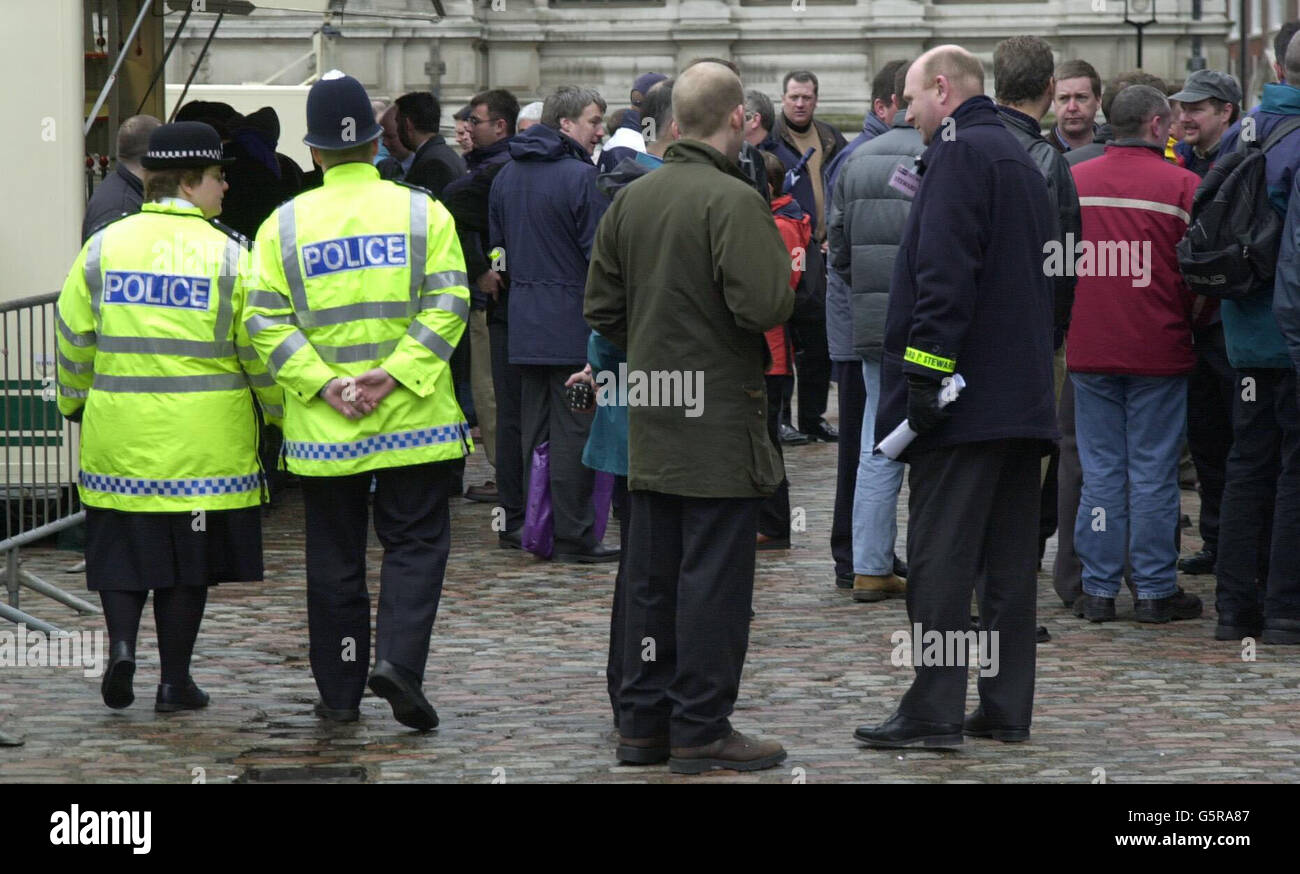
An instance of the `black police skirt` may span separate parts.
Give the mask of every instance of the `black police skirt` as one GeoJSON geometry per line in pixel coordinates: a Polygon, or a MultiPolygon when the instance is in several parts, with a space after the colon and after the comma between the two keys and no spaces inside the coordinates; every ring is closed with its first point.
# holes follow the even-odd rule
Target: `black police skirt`
{"type": "Polygon", "coordinates": [[[190,513],[135,513],[87,507],[85,559],[88,590],[95,591],[142,591],[183,586],[208,586],[223,582],[260,581],[263,577],[261,507],[206,512],[202,518],[190,513]]]}

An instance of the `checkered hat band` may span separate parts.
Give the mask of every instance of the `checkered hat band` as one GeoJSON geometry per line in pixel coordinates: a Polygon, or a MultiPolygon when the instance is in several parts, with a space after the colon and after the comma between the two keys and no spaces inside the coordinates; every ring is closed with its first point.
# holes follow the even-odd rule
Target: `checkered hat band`
{"type": "Polygon", "coordinates": [[[90,490],[112,494],[149,497],[156,496],[170,497],[239,494],[258,490],[260,486],[259,475],[255,473],[242,476],[218,477],[190,479],[151,479],[124,477],[90,473],[82,470],[79,477],[81,485],[90,490]]]}
{"type": "Polygon", "coordinates": [[[362,458],[383,451],[408,449],[460,440],[468,429],[467,422],[410,431],[376,435],[362,440],[344,443],[318,443],[286,440],[284,444],[287,457],[293,459],[323,461],[342,460],[362,458]]]}
{"type": "Polygon", "coordinates": [[[221,150],[179,150],[147,151],[145,158],[159,160],[182,159],[206,159],[218,162],[222,160],[221,150]]]}

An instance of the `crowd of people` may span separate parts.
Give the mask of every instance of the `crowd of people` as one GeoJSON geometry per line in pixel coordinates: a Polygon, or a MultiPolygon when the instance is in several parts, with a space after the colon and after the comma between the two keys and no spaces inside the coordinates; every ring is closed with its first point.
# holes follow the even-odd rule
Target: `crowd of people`
{"type": "MultiPolygon", "coordinates": [[[[836,584],[857,602],[906,598],[909,622],[941,633],[997,632],[1002,668],[980,677],[980,709],[964,716],[967,665],[924,663],[896,712],[854,735],[871,747],[952,746],[966,736],[1022,741],[1030,734],[1037,626],[1037,567],[1059,533],[1055,592],[1078,618],[1113,622],[1126,581],[1138,622],[1155,624],[1201,617],[1177,573],[1216,575],[1216,638],[1300,645],[1300,22],[1276,37],[1277,82],[1245,113],[1241,87],[1227,72],[1195,71],[1180,87],[1139,70],[1102,78],[1082,59],[1056,62],[1050,44],[1018,35],[998,44],[989,98],[984,64],[957,45],[880,64],[861,131],[851,140],[817,116],[818,76],[806,69],[784,75],[780,98],[744,88],[738,68],[723,58],[702,58],[675,74],[645,73],[632,82],[627,108],[586,87],[563,86],[535,104],[499,88],[478,93],[456,113],[449,143],[438,96],[426,91],[372,101],[359,82],[329,74],[311,91],[307,121],[315,168],[306,173],[277,151],[278,122],[270,109],[242,117],[224,104],[187,104],[180,126],[129,118],[120,130],[117,174],[100,186],[86,212],[87,241],[60,300],[61,406],[90,420],[137,416],[126,387],[148,377],[135,353],[168,345],[128,342],[106,328],[143,335],[102,263],[139,270],[146,223],[198,213],[254,240],[251,265],[204,329],[257,393],[262,464],[214,472],[249,484],[202,545],[183,531],[189,513],[166,501],[143,504],[117,480],[141,475],[83,449],[82,493],[89,515],[88,576],[104,597],[114,659],[103,681],[109,706],[127,706],[144,590],[203,586],[260,573],[260,560],[232,540],[259,538],[252,483],[277,466],[264,438],[283,428],[283,456],[306,501],[309,627],[321,718],[352,721],[368,676],[367,492],[386,548],[372,688],[406,725],[426,729],[438,723],[420,688],[450,540],[448,494],[499,506],[500,546],[578,563],[616,562],[607,676],[620,760],[688,772],[773,767],[786,757],[780,743],[742,735],[729,724],[747,647],[756,552],[791,548],[791,508],[782,454],[814,441],[839,443],[830,542],[836,584]],[[1217,191],[1257,193],[1232,184],[1257,167],[1259,224],[1247,293],[1226,295],[1186,265],[1217,191]],[[699,409],[604,395],[601,375],[701,373],[699,409]],[[152,585],[130,556],[167,540],[174,555],[207,557],[152,585]],[[1202,550],[1181,558],[1180,479],[1199,489],[1202,550]],[[472,438],[485,448],[493,479],[465,489],[462,466],[472,438]],[[619,545],[606,544],[597,473],[612,476],[619,545]],[[898,459],[874,450],[904,421],[916,437],[898,459]],[[907,550],[896,551],[900,486],[909,469],[907,550]],[[550,513],[544,547],[537,547],[534,495],[545,492],[550,513]],[[218,167],[216,195],[205,194],[208,177],[158,175],[218,167]],[[837,384],[839,427],[826,422],[830,383],[837,384]],[[103,376],[101,352],[136,376],[103,376]],[[175,515],[170,528],[151,528],[134,517],[175,515]],[[365,641],[344,665],[338,640],[365,641]]],[[[164,594],[158,626],[167,639],[159,709],[203,706],[187,668],[204,600],[164,594]]]]}

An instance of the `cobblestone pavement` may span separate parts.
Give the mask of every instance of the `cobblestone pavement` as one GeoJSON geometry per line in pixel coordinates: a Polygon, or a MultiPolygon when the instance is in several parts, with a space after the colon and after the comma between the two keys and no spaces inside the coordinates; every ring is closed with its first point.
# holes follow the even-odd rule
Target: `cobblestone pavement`
{"type": "MultiPolygon", "coordinates": [[[[551,564],[496,547],[488,505],[453,500],[454,542],[425,685],[443,723],[438,731],[422,736],[395,723],[385,702],[366,694],[360,724],[325,725],[310,713],[316,695],[307,660],[301,506],[295,491],[268,517],[265,535],[267,578],[262,584],[220,585],[211,596],[194,663],[194,678],[213,695],[205,712],[155,716],[151,699],[159,668],[150,610],[142,624],[134,706],[118,713],[102,706],[97,683],[77,668],[0,667],[0,731],[26,734],[26,746],[0,749],[0,781],[98,782],[111,781],[192,782],[201,774],[210,782],[296,779],[470,782],[668,782],[693,781],[1100,782],[1300,781],[1300,649],[1260,645],[1254,661],[1244,660],[1241,642],[1214,642],[1213,577],[1185,577],[1180,582],[1207,602],[1206,618],[1162,626],[1137,626],[1127,596],[1121,596],[1119,622],[1093,626],[1068,614],[1041,573],[1039,618],[1053,638],[1039,647],[1036,707],[1031,743],[1016,745],[969,739],[958,751],[883,752],[861,749],[851,738],[856,725],[886,718],[911,680],[911,668],[890,665],[890,634],[908,626],[902,600],[860,605],[834,586],[828,544],[835,473],[834,445],[787,448],[793,505],[807,515],[789,553],[759,553],[749,654],[734,722],[738,728],[781,739],[790,753],[785,766],[761,773],[676,777],[664,767],[626,767],[615,764],[603,672],[614,567],[551,564]]],[[[36,549],[24,552],[28,569],[72,592],[84,589],[75,553],[36,549]]],[[[101,622],[25,590],[23,608],[68,629],[102,629],[101,622]]],[[[471,459],[465,482],[482,482],[489,472],[481,456],[471,459]]],[[[370,588],[377,593],[379,551],[372,535],[370,588]]],[[[1196,496],[1184,490],[1184,509],[1195,518],[1196,496]]],[[[1200,547],[1193,532],[1184,532],[1184,553],[1200,547]]]]}

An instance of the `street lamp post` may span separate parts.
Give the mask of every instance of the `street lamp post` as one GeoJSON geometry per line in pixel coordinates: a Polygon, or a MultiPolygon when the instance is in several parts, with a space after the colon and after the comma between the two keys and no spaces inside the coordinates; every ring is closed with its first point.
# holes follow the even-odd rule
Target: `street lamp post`
{"type": "Polygon", "coordinates": [[[1124,22],[1135,28],[1137,33],[1136,58],[1138,68],[1142,68],[1143,62],[1143,32],[1144,28],[1156,22],[1154,0],[1125,0],[1124,9],[1124,22]]]}

